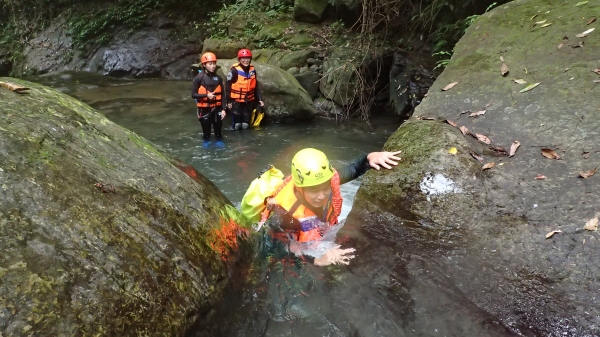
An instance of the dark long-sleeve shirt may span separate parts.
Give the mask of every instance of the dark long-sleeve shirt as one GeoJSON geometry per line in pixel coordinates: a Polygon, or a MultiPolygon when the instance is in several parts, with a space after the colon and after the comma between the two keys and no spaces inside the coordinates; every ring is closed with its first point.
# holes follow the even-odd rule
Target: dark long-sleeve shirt
{"type": "MultiPolygon", "coordinates": [[[[238,73],[236,69],[235,68],[231,68],[227,76],[225,91],[229,94],[231,86],[232,83],[236,83],[238,79],[238,73]]],[[[256,85],[254,91],[254,96],[257,101],[263,101],[262,96],[259,87],[257,74],[255,74],[256,80],[256,85]]],[[[245,72],[249,72],[249,67],[245,67],[240,64],[240,66],[245,72]]]]}
{"type": "Polygon", "coordinates": [[[371,167],[367,160],[367,155],[363,155],[363,156],[359,158],[354,162],[340,169],[336,169],[338,172],[340,179],[340,184],[343,184],[353,180],[365,174],[371,167]]]}
{"type": "Polygon", "coordinates": [[[206,98],[208,94],[199,94],[198,90],[202,84],[207,90],[207,91],[214,92],[219,85],[221,85],[221,91],[222,106],[224,110],[227,100],[227,91],[223,84],[223,80],[215,73],[201,72],[194,78],[192,88],[191,96],[195,99],[199,99],[206,98]]]}

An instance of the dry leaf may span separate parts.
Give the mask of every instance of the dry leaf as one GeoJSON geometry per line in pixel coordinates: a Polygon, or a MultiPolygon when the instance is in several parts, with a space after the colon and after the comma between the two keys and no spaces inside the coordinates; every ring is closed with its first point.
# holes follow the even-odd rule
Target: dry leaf
{"type": "Polygon", "coordinates": [[[600,75],[600,68],[597,68],[593,70],[593,72],[599,75],[600,75]]]}
{"type": "Polygon", "coordinates": [[[486,110],[482,110],[480,111],[474,112],[469,115],[469,117],[476,117],[482,115],[486,113],[486,110]]]}
{"type": "Polygon", "coordinates": [[[544,20],[541,21],[535,22],[537,24],[542,24],[546,22],[547,20],[548,19],[544,20]]]}
{"type": "Polygon", "coordinates": [[[553,23],[547,23],[543,25],[539,28],[544,28],[549,26],[553,23]]]}
{"type": "Polygon", "coordinates": [[[501,75],[504,76],[509,73],[509,68],[507,64],[505,63],[503,63],[501,67],[501,75]]]}
{"type": "Polygon", "coordinates": [[[545,157],[551,159],[560,159],[560,157],[554,150],[547,148],[542,148],[541,150],[541,154],[545,157]]]}
{"type": "Polygon", "coordinates": [[[500,61],[504,62],[504,60],[503,56],[500,56],[500,61]]]}
{"type": "Polygon", "coordinates": [[[484,165],[483,166],[481,170],[483,171],[484,170],[490,169],[494,167],[495,166],[495,162],[491,162],[489,163],[488,163],[484,165]]]}
{"type": "Polygon", "coordinates": [[[538,14],[533,15],[530,19],[531,20],[532,20],[538,16],[538,14]]]}
{"type": "Polygon", "coordinates": [[[508,157],[508,153],[503,147],[490,145],[489,148],[490,149],[502,155],[507,155],[508,157]]]}
{"type": "Polygon", "coordinates": [[[579,176],[585,179],[586,178],[588,178],[594,175],[596,171],[596,168],[593,169],[588,171],[583,172],[579,172],[579,176]]]}
{"type": "Polygon", "coordinates": [[[457,153],[457,148],[455,147],[453,147],[449,149],[448,152],[449,154],[456,155],[457,153]]]}
{"type": "Polygon", "coordinates": [[[516,140],[512,143],[512,144],[510,148],[509,157],[510,157],[514,156],[517,150],[520,146],[520,142],[516,140]]]}
{"type": "Polygon", "coordinates": [[[580,1],[582,2],[578,2],[575,6],[576,7],[583,5],[589,2],[587,1],[580,1]]]}
{"type": "Polygon", "coordinates": [[[543,175],[539,174],[537,174],[539,175],[535,177],[535,180],[545,180],[547,177],[543,175]]]}
{"type": "Polygon", "coordinates": [[[586,24],[587,25],[588,25],[596,21],[596,18],[594,17],[590,19],[586,24]]]}
{"type": "Polygon", "coordinates": [[[0,86],[12,91],[19,93],[26,90],[29,90],[29,88],[18,85],[13,83],[3,82],[0,81],[0,86]]]}
{"type": "Polygon", "coordinates": [[[584,158],[584,159],[588,159],[590,155],[590,152],[584,151],[583,150],[582,154],[584,158]]]}
{"type": "Polygon", "coordinates": [[[457,127],[457,124],[454,122],[450,120],[446,120],[446,122],[450,125],[454,127],[457,127]]]}
{"type": "Polygon", "coordinates": [[[591,231],[596,231],[598,228],[599,221],[598,217],[596,217],[591,219],[585,224],[584,229],[591,231]]]}
{"type": "Polygon", "coordinates": [[[569,38],[566,36],[564,36],[562,42],[558,45],[558,49],[562,48],[564,45],[565,44],[569,41],[569,38]]]}
{"type": "Polygon", "coordinates": [[[526,84],[527,82],[525,80],[521,79],[513,79],[514,82],[518,84],[526,84]]]}
{"type": "Polygon", "coordinates": [[[442,89],[442,91],[446,91],[452,88],[457,84],[459,83],[457,82],[453,82],[449,84],[442,89]]]}
{"type": "Polygon", "coordinates": [[[460,114],[470,113],[472,111],[468,110],[467,110],[460,112],[460,114]]]}
{"type": "Polygon", "coordinates": [[[595,30],[595,28],[591,28],[587,30],[580,34],[577,34],[576,37],[582,38],[587,36],[589,34],[595,30]]]}
{"type": "Polygon", "coordinates": [[[475,134],[474,136],[480,141],[484,143],[489,145],[491,144],[491,140],[486,136],[481,134],[475,134]]]}
{"type": "Polygon", "coordinates": [[[560,230],[554,230],[552,231],[547,234],[546,234],[545,238],[547,239],[552,237],[554,234],[558,233],[562,233],[562,231],[560,230]]]}
{"type": "Polygon", "coordinates": [[[585,42],[581,41],[579,42],[575,45],[570,46],[573,48],[583,48],[584,44],[584,43],[585,42]]]}
{"type": "Polygon", "coordinates": [[[467,127],[463,126],[462,126],[459,128],[463,135],[465,135],[470,134],[470,133],[467,127]]]}
{"type": "Polygon", "coordinates": [[[521,93],[523,93],[531,90],[536,87],[541,83],[540,82],[536,83],[530,84],[519,91],[521,93]]]}
{"type": "Polygon", "coordinates": [[[469,152],[472,157],[480,163],[483,163],[484,160],[482,156],[477,153],[473,151],[471,151],[469,152]]]}

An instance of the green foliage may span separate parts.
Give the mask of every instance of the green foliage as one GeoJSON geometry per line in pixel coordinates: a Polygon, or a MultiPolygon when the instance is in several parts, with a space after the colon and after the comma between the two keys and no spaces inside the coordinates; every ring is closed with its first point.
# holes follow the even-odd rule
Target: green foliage
{"type": "MultiPolygon", "coordinates": [[[[209,21],[203,25],[212,38],[229,39],[239,41],[247,41],[252,39],[263,27],[279,21],[292,20],[293,12],[293,6],[283,5],[283,4],[272,6],[266,4],[261,0],[237,0],[234,4],[224,4],[220,10],[212,14],[209,21]],[[237,23],[238,28],[231,32],[229,31],[230,25],[236,26],[237,23]]],[[[282,42],[280,39],[267,39],[257,40],[257,47],[262,48],[277,45],[282,42]]]]}

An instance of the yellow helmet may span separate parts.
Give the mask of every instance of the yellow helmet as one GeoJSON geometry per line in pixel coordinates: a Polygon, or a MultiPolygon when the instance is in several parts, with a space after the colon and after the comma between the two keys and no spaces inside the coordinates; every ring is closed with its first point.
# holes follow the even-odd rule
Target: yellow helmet
{"type": "Polygon", "coordinates": [[[330,163],[325,154],[318,150],[311,148],[306,148],[297,153],[292,160],[291,168],[294,184],[298,187],[306,187],[319,185],[331,179],[334,173],[330,163]]]}

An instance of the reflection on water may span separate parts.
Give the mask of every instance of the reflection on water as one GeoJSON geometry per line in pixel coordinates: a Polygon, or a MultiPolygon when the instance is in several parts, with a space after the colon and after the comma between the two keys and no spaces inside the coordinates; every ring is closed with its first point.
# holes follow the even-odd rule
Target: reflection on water
{"type": "MultiPolygon", "coordinates": [[[[344,247],[356,247],[358,256],[347,266],[317,267],[292,256],[267,238],[262,241],[261,269],[256,272],[257,286],[240,294],[231,293],[232,300],[222,303],[225,314],[217,318],[220,324],[215,327],[200,326],[189,334],[196,336],[349,336],[356,337],[395,336],[507,336],[500,324],[466,300],[458,290],[451,288],[436,263],[421,258],[422,252],[405,251],[402,241],[407,234],[399,232],[402,219],[378,219],[362,223],[348,219],[348,224],[339,232],[338,241],[344,247]],[[233,298],[243,298],[240,305],[233,298]]],[[[38,77],[33,80],[59,89],[93,106],[113,121],[143,136],[194,167],[216,184],[234,204],[238,204],[249,184],[268,163],[287,173],[292,156],[303,147],[315,147],[327,153],[335,167],[348,164],[364,153],[378,150],[397,127],[397,122],[392,118],[374,119],[372,129],[361,123],[336,124],[333,120],[318,118],[311,123],[275,124],[244,132],[224,131],[226,147],[222,149],[211,146],[207,149],[202,148],[201,129],[196,117],[194,103],[190,97],[191,81],[121,80],[89,74],[67,73],[38,77]]],[[[342,186],[344,201],[342,218],[346,217],[360,180],[342,186]]]]}

